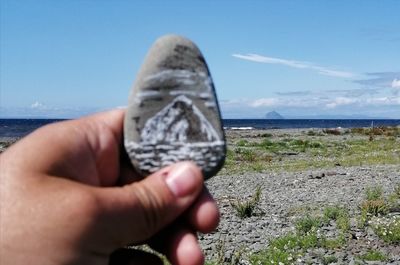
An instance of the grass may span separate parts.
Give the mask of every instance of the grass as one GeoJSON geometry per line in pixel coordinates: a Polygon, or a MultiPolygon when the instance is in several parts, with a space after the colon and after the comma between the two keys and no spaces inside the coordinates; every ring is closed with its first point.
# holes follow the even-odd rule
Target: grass
{"type": "Polygon", "coordinates": [[[248,141],[244,139],[240,139],[236,144],[238,146],[248,146],[249,145],[249,141],[248,141]]]}
{"type": "Polygon", "coordinates": [[[383,188],[381,186],[377,186],[375,187],[368,187],[366,190],[366,200],[378,200],[382,199],[383,195],[383,188]]]}
{"type": "MultiPolygon", "coordinates": [[[[303,135],[294,137],[287,134],[259,136],[243,139],[229,144],[225,174],[270,171],[292,171],[331,168],[338,164],[345,167],[350,166],[389,164],[400,164],[400,138],[399,129],[391,129],[385,128],[380,130],[358,129],[335,132],[317,130],[303,132],[303,135]]],[[[279,237],[272,239],[264,249],[257,253],[239,253],[244,260],[248,260],[252,264],[293,264],[301,261],[305,253],[311,249],[320,248],[332,250],[344,249],[352,239],[350,220],[357,218],[362,219],[363,227],[370,227],[376,235],[387,243],[396,245],[400,243],[400,217],[391,217],[388,213],[394,209],[400,209],[400,182],[393,186],[393,193],[385,197],[382,187],[377,186],[366,189],[364,201],[360,204],[356,216],[351,215],[348,209],[340,205],[328,206],[323,209],[309,207],[296,210],[293,215],[304,215],[293,223],[294,230],[279,237]],[[335,231],[328,234],[324,231],[335,231]]],[[[249,200],[240,200],[236,201],[235,213],[244,218],[254,215],[257,205],[252,198],[258,197],[254,194],[249,200]]],[[[321,264],[327,264],[337,262],[337,257],[332,255],[319,257],[321,264]]],[[[380,255],[368,251],[359,258],[366,260],[371,257],[380,255]]],[[[374,250],[379,254],[379,250],[374,250]]]]}
{"type": "Polygon", "coordinates": [[[326,222],[330,222],[328,221],[332,220],[336,221],[336,224],[339,230],[344,233],[348,231],[350,228],[350,219],[349,215],[348,210],[343,207],[337,206],[329,206],[324,209],[323,215],[324,213],[324,221],[326,222]]]}
{"type": "Polygon", "coordinates": [[[382,216],[386,215],[389,211],[390,207],[387,201],[383,196],[383,190],[381,186],[377,186],[373,187],[368,187],[365,192],[365,200],[360,204],[361,215],[359,219],[359,227],[365,227],[366,223],[370,220],[372,216],[382,216]]]}
{"type": "MultiPolygon", "coordinates": [[[[349,228],[349,217],[348,212],[345,208],[337,206],[328,206],[323,211],[323,216],[314,216],[309,213],[306,214],[295,222],[295,231],[276,238],[271,240],[268,247],[264,250],[254,254],[250,255],[249,259],[251,264],[292,264],[302,257],[307,250],[319,247],[330,249],[343,248],[346,243],[346,233],[349,228]],[[341,232],[337,238],[327,238],[325,234],[321,234],[321,227],[330,225],[329,220],[334,220],[338,228],[341,232]],[[342,222],[347,225],[338,225],[338,222],[342,222]]],[[[337,261],[337,257],[332,256],[321,257],[323,264],[329,264],[337,261]]]]}
{"type": "Polygon", "coordinates": [[[378,250],[369,250],[364,254],[359,256],[359,258],[365,261],[386,261],[388,258],[386,254],[378,250]]]}
{"type": "MultiPolygon", "coordinates": [[[[269,245],[265,250],[250,256],[251,264],[279,264],[279,262],[286,264],[292,264],[295,259],[300,259],[306,250],[318,247],[328,249],[342,249],[347,243],[350,227],[350,216],[347,208],[337,206],[328,206],[324,208],[322,216],[312,216],[308,213],[303,217],[299,219],[295,222],[295,232],[290,233],[272,240],[269,245]],[[325,235],[320,233],[320,228],[331,224],[331,221],[334,221],[339,232],[339,236],[335,238],[329,238],[325,235]]],[[[376,234],[388,243],[396,244],[400,243],[400,217],[395,217],[391,219],[373,219],[370,223],[376,234]]],[[[376,250],[367,252],[360,258],[364,260],[377,260],[384,261],[388,258],[383,253],[376,250]]],[[[382,199],[382,193],[379,187],[375,189],[367,189],[366,198],[373,199],[382,199]]],[[[337,262],[336,256],[326,256],[321,258],[321,264],[327,264],[337,262]]]]}
{"type": "MultiPolygon", "coordinates": [[[[250,264],[256,265],[265,264],[295,264],[308,261],[302,259],[304,255],[310,249],[322,248],[332,250],[344,249],[348,243],[350,226],[350,214],[348,209],[339,205],[327,206],[320,210],[317,207],[305,206],[295,212],[304,215],[293,223],[295,230],[278,237],[271,240],[265,249],[257,253],[246,253],[244,245],[234,250],[230,256],[226,256],[226,248],[224,240],[219,240],[216,246],[215,260],[211,261],[206,261],[205,265],[213,265],[228,264],[233,265],[242,264],[241,261],[246,260],[250,264]],[[322,228],[334,225],[340,235],[334,238],[330,238],[324,233],[322,228]]],[[[400,244],[400,216],[375,216],[369,215],[367,224],[372,228],[376,235],[389,244],[400,244]]],[[[239,200],[234,204],[238,206],[239,211],[235,208],[238,215],[243,214],[243,218],[254,215],[254,210],[258,207],[261,197],[262,189],[259,185],[252,196],[247,200],[243,202],[239,200]]],[[[366,261],[386,261],[390,258],[385,253],[377,249],[373,250],[371,249],[356,258],[366,261]]],[[[365,189],[365,201],[386,201],[382,187],[376,186],[365,189]]],[[[334,255],[327,255],[318,257],[320,264],[327,264],[336,263],[340,260],[334,255]]],[[[394,186],[393,192],[388,196],[399,196],[395,198],[400,198],[400,182],[394,186]]],[[[159,255],[165,264],[169,264],[165,257],[159,255]]]]}
{"type": "Polygon", "coordinates": [[[303,236],[294,233],[290,233],[283,236],[277,238],[270,241],[269,246],[266,250],[251,255],[249,259],[251,264],[292,264],[296,260],[301,257],[304,251],[309,248],[313,248],[317,246],[317,237],[315,233],[303,236]]]}
{"type": "Polygon", "coordinates": [[[400,198],[400,183],[397,183],[395,186],[393,194],[399,198],[400,198]]]}
{"type": "Polygon", "coordinates": [[[359,129],[354,129],[348,134],[327,133],[326,129],[324,135],[314,131],[304,132],[303,135],[295,137],[283,134],[279,135],[270,135],[263,137],[261,134],[251,138],[228,141],[228,150],[226,162],[223,171],[224,174],[270,171],[292,171],[332,168],[339,164],[346,167],[351,166],[373,165],[386,164],[400,164],[400,129],[393,129],[385,128],[382,134],[378,134],[375,129],[373,142],[369,140],[369,133],[358,132],[359,129]]]}
{"type": "Polygon", "coordinates": [[[342,234],[341,234],[336,238],[328,238],[324,236],[321,237],[320,242],[320,246],[327,249],[338,249],[342,248],[345,244],[346,243],[346,239],[344,235],[342,234]]]}
{"type": "Polygon", "coordinates": [[[250,199],[242,201],[243,200],[238,199],[233,203],[231,204],[232,206],[235,210],[237,215],[241,218],[245,218],[253,216],[257,208],[261,198],[261,186],[258,186],[255,191],[255,192],[250,199]]]}
{"type": "MultiPolygon", "coordinates": [[[[253,265],[284,264],[295,264],[303,262],[311,262],[303,259],[304,254],[310,250],[320,248],[331,250],[339,250],[345,248],[351,239],[350,228],[350,214],[348,209],[339,205],[327,206],[320,210],[315,207],[304,207],[296,211],[297,214],[303,215],[293,223],[294,230],[276,238],[270,240],[268,246],[264,249],[256,253],[245,253],[242,246],[241,251],[235,251],[228,260],[231,263],[227,263],[226,256],[224,261],[222,260],[205,263],[209,265],[223,264],[238,264],[239,260],[244,260],[253,265]],[[339,234],[335,237],[329,236],[323,231],[332,231],[333,226],[339,234]]],[[[382,217],[369,217],[368,225],[373,229],[375,233],[387,243],[396,245],[400,243],[400,216],[384,216],[382,217]]],[[[389,259],[385,253],[378,250],[369,250],[362,255],[356,258],[366,261],[385,261],[389,259]]],[[[385,200],[382,188],[378,186],[366,189],[365,194],[365,200],[385,200]]],[[[320,263],[325,264],[338,263],[338,258],[334,255],[327,255],[318,257],[320,263]]],[[[261,190],[257,190],[253,195],[249,201],[258,201],[261,194],[261,190]]],[[[393,193],[398,194],[398,186],[395,186],[393,193]]]]}
{"type": "Polygon", "coordinates": [[[342,133],[340,129],[325,129],[322,131],[326,134],[339,135],[343,134],[342,133]]]}
{"type": "Polygon", "coordinates": [[[387,202],[388,200],[388,205],[390,209],[390,211],[395,211],[399,212],[400,210],[400,182],[396,184],[395,185],[393,192],[388,196],[387,202]]]}
{"type": "Polygon", "coordinates": [[[306,215],[306,216],[298,220],[297,221],[295,225],[296,229],[297,232],[302,235],[305,235],[311,232],[313,232],[321,226],[321,222],[320,218],[316,217],[313,217],[309,215],[306,215]]]}
{"type": "Polygon", "coordinates": [[[324,256],[322,259],[322,263],[325,265],[331,264],[332,263],[336,263],[338,261],[337,257],[333,256],[324,256]]]}
{"type": "Polygon", "coordinates": [[[386,242],[392,244],[400,244],[400,216],[386,216],[393,209],[398,209],[398,202],[400,198],[400,182],[394,188],[393,193],[388,195],[388,199],[383,196],[383,189],[379,186],[366,188],[365,199],[361,204],[361,214],[360,218],[361,227],[370,226],[374,231],[376,235],[386,242]]]}
{"type": "Polygon", "coordinates": [[[388,213],[388,208],[387,203],[382,199],[378,199],[380,200],[367,200],[361,203],[361,211],[371,215],[373,216],[377,216],[384,215],[388,213]]]}
{"type": "Polygon", "coordinates": [[[366,135],[368,136],[373,135],[377,136],[378,135],[382,135],[390,137],[400,137],[400,128],[396,127],[379,126],[381,127],[365,128],[354,128],[350,129],[351,133],[355,134],[366,135]]]}
{"type": "Polygon", "coordinates": [[[369,224],[377,235],[386,242],[388,243],[395,244],[400,244],[400,216],[394,216],[390,217],[372,218],[369,224]]]}
{"type": "Polygon", "coordinates": [[[225,241],[224,241],[220,239],[217,243],[216,248],[216,252],[215,259],[210,261],[211,260],[205,260],[205,265],[219,265],[223,264],[236,265],[240,264],[240,262],[243,257],[245,253],[245,249],[242,245],[236,250],[232,252],[232,254],[227,256],[226,253],[226,248],[225,241]]]}

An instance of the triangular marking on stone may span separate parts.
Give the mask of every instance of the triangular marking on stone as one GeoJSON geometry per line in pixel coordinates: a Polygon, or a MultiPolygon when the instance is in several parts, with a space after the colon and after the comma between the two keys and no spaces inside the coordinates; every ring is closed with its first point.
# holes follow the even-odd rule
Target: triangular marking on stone
{"type": "Polygon", "coordinates": [[[199,141],[202,142],[212,142],[221,140],[216,130],[200,110],[195,105],[192,100],[181,94],[152,117],[147,120],[141,132],[141,142],[155,144],[160,142],[173,143],[180,140],[183,143],[192,142],[187,140],[187,135],[183,134],[190,124],[188,124],[189,120],[178,120],[178,117],[183,110],[175,107],[177,103],[182,103],[187,105],[185,106],[190,106],[193,114],[199,119],[201,131],[199,134],[206,137],[205,141],[199,141]],[[174,131],[168,131],[173,123],[174,127],[171,129],[174,131]]]}

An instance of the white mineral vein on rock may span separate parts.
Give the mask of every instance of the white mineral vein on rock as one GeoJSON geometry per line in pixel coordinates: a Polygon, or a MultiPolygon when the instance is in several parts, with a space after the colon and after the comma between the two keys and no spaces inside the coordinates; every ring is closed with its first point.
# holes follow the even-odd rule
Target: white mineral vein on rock
{"type": "Polygon", "coordinates": [[[200,79],[198,78],[204,79],[205,74],[203,74],[196,72],[192,72],[188,70],[179,70],[167,69],[169,70],[164,70],[152,75],[149,76],[144,80],[149,81],[155,81],[161,83],[165,82],[169,80],[173,80],[181,83],[184,85],[195,85],[196,83],[196,79],[200,79]]]}

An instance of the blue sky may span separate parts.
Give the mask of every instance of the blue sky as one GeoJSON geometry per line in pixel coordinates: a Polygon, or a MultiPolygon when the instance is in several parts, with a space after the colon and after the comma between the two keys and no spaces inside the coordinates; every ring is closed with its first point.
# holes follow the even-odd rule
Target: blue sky
{"type": "Polygon", "coordinates": [[[139,68],[150,46],[158,36],[170,33],[183,35],[195,41],[202,51],[209,65],[215,85],[224,118],[261,118],[269,111],[276,110],[286,117],[367,117],[400,118],[400,1],[231,1],[129,1],[81,0],[39,1],[1,0],[0,117],[76,117],[89,113],[126,105],[129,92],[139,68]]]}

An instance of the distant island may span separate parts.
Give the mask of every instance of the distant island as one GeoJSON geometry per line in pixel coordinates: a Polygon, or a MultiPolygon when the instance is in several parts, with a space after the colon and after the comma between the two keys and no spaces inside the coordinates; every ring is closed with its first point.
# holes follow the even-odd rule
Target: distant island
{"type": "Polygon", "coordinates": [[[272,112],[268,112],[265,116],[266,119],[285,119],[282,115],[275,111],[270,111],[272,112]]]}

